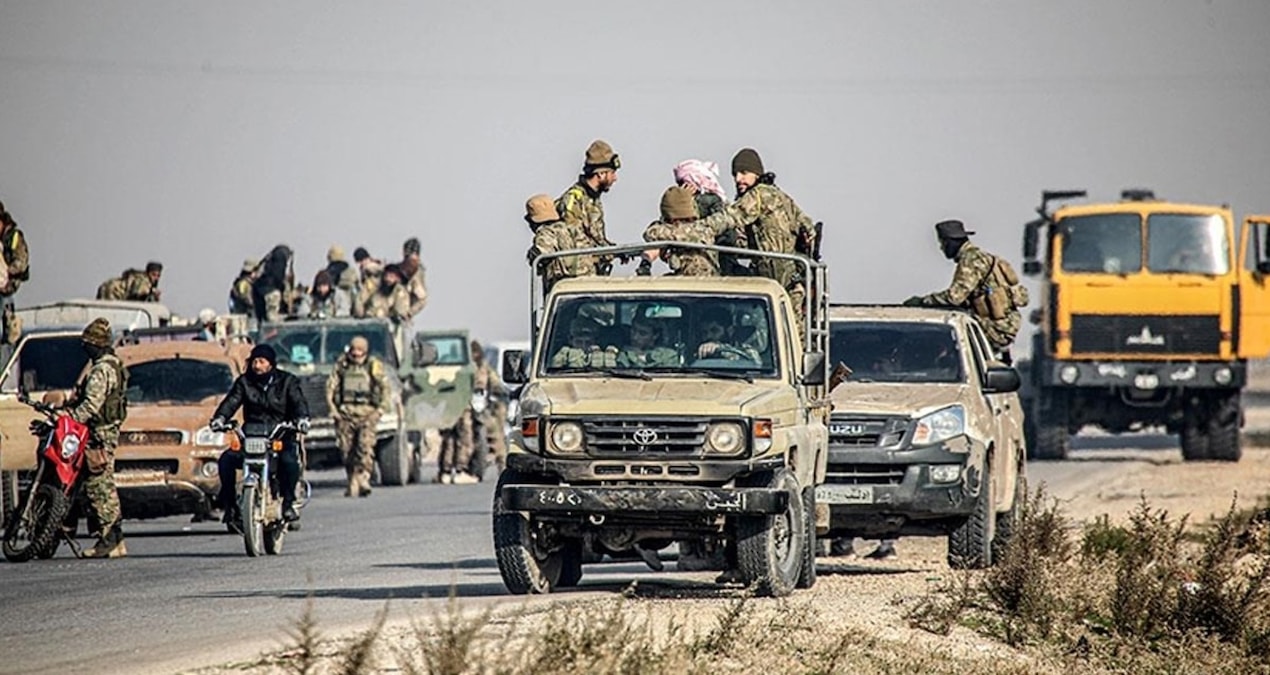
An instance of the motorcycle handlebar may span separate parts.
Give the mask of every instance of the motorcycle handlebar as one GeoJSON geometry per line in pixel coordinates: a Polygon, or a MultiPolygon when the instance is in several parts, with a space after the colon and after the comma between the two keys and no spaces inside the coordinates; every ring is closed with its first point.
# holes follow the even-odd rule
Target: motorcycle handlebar
{"type": "Polygon", "coordinates": [[[18,396],[18,401],[45,415],[51,421],[57,418],[58,413],[57,409],[45,403],[36,401],[30,398],[29,395],[24,392],[18,396]]]}

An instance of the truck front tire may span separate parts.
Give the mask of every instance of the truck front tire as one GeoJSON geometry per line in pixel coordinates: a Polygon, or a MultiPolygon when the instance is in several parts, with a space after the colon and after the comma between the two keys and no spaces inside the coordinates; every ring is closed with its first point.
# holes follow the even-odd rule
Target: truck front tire
{"type": "Polygon", "coordinates": [[[536,540],[533,524],[527,514],[508,510],[503,506],[501,492],[504,485],[521,484],[546,484],[543,480],[508,469],[501,474],[495,489],[493,501],[493,534],[496,558],[501,576],[508,591],[514,595],[545,594],[562,585],[562,579],[575,585],[581,577],[581,551],[576,551],[576,563],[566,558],[571,550],[570,544],[554,551],[544,551],[536,540]]]}
{"type": "Polygon", "coordinates": [[[741,516],[737,518],[737,557],[738,569],[744,581],[755,588],[758,595],[781,597],[789,595],[799,582],[807,551],[806,540],[806,519],[802,492],[795,477],[785,469],[775,471],[765,483],[766,487],[783,490],[788,493],[788,505],[784,513],[758,516],[741,516]]]}

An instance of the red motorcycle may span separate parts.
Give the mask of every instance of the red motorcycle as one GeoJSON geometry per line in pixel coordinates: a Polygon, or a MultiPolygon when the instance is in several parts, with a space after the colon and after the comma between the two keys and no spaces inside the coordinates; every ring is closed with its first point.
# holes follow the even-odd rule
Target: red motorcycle
{"type": "Polygon", "coordinates": [[[4,527],[3,556],[11,562],[23,562],[36,558],[47,559],[53,557],[64,537],[78,556],[79,552],[76,542],[65,534],[62,526],[80,488],[85,471],[85,452],[89,439],[88,427],[46,404],[36,402],[23,395],[19,400],[44,415],[45,419],[32,421],[31,432],[41,440],[37,447],[37,470],[4,527]]]}

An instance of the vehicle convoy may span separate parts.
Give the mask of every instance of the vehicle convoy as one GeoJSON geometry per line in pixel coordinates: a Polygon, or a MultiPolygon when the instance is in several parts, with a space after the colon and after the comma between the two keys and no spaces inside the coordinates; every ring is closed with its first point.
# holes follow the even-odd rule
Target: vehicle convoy
{"type": "Polygon", "coordinates": [[[1246,359],[1270,356],[1270,241],[1267,216],[1249,216],[1238,230],[1230,207],[1158,201],[1149,190],[1124,190],[1120,202],[1067,205],[1050,213],[1050,202],[1085,197],[1085,191],[1043,192],[1037,220],[1027,223],[1024,236],[1024,274],[1041,277],[1043,306],[1033,319],[1039,324],[1029,364],[1022,364],[1030,452],[1038,459],[1065,459],[1071,436],[1087,424],[1117,433],[1157,426],[1180,435],[1184,459],[1234,461],[1240,459],[1241,391],[1246,383],[1246,359]]]}
{"type": "Polygon", "coordinates": [[[336,441],[334,421],[326,399],[326,384],[337,360],[354,336],[361,335],[367,339],[370,347],[369,353],[384,362],[392,391],[385,403],[376,431],[377,440],[376,455],[380,483],[384,485],[403,485],[419,476],[422,459],[419,446],[410,443],[405,422],[402,385],[398,370],[402,368],[395,345],[393,325],[386,319],[325,318],[264,324],[260,327],[256,342],[272,345],[278,354],[278,365],[298,376],[312,415],[312,426],[306,437],[307,468],[327,468],[343,465],[336,441]]]}
{"type": "MultiPolygon", "coordinates": [[[[750,260],[763,255],[795,262],[808,300],[801,326],[786,290],[766,277],[587,277],[558,281],[539,307],[539,292],[531,293],[534,351],[527,370],[509,374],[510,384],[522,383],[518,426],[494,496],[493,531],[498,566],[506,587],[515,594],[542,593],[579,583],[584,555],[656,551],[676,542],[689,542],[710,550],[732,549],[734,570],[761,594],[780,596],[815,583],[815,486],[823,480],[827,455],[827,267],[800,256],[677,242],[643,243],[585,250],[583,254],[635,256],[647,248],[681,247],[733,254],[750,260]]],[[[562,254],[541,255],[539,263],[562,254]]]]}
{"type": "Polygon", "coordinates": [[[85,452],[89,439],[88,427],[65,414],[60,414],[50,405],[35,402],[23,395],[20,401],[41,415],[31,426],[30,433],[38,439],[36,454],[37,467],[32,478],[20,495],[16,507],[7,518],[2,547],[5,558],[12,562],[25,562],[37,557],[45,560],[54,556],[64,537],[78,556],[79,550],[73,539],[65,535],[62,528],[63,521],[80,492],[86,471],[85,452]]]}
{"type": "Polygon", "coordinates": [[[816,503],[829,506],[828,534],[832,537],[894,538],[903,535],[948,536],[948,564],[954,568],[989,567],[1012,535],[1026,496],[1026,454],[1023,435],[1024,411],[1017,394],[1021,382],[1017,371],[994,359],[993,350],[973,316],[961,310],[886,306],[834,306],[830,308],[830,353],[852,371],[833,391],[826,478],[816,489],[816,503]]]}

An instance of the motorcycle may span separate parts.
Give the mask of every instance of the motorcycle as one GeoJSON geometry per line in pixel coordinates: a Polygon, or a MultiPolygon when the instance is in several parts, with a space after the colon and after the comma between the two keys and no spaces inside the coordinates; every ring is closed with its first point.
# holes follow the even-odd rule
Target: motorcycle
{"type": "Polygon", "coordinates": [[[63,523],[81,488],[86,471],[85,450],[89,441],[88,427],[44,403],[37,403],[22,393],[18,400],[44,415],[44,420],[33,420],[30,432],[42,440],[37,445],[37,470],[6,524],[2,546],[4,557],[12,562],[25,562],[35,558],[48,559],[54,556],[63,538],[79,558],[81,554],[79,546],[63,529],[63,523]]]}
{"type": "Polygon", "coordinates": [[[472,418],[474,447],[472,456],[469,461],[468,472],[483,481],[486,469],[489,463],[489,455],[490,451],[485,426],[482,420],[485,412],[490,406],[492,402],[489,392],[483,389],[475,389],[472,394],[470,403],[472,418]]]}
{"type": "MultiPolygon", "coordinates": [[[[262,554],[280,555],[289,523],[283,518],[281,493],[278,487],[276,474],[277,456],[285,447],[284,434],[298,429],[294,423],[286,422],[271,426],[267,424],[244,424],[240,428],[235,420],[224,429],[230,451],[242,453],[243,475],[238,491],[239,528],[243,537],[245,550],[248,556],[256,557],[262,554]]],[[[297,499],[296,508],[302,508],[305,504],[297,499]]],[[[305,490],[307,502],[308,487],[306,482],[305,490]]]]}

